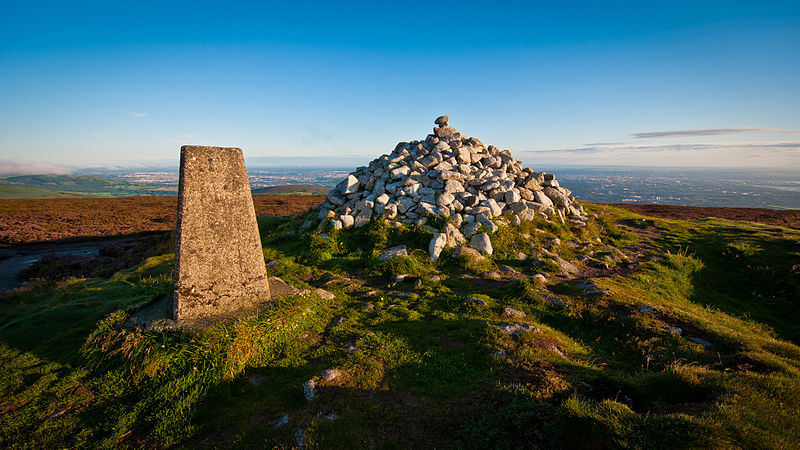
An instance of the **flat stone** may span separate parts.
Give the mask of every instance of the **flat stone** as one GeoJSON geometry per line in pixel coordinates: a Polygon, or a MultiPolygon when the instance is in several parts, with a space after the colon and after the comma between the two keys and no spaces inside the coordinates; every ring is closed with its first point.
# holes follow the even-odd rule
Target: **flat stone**
{"type": "Polygon", "coordinates": [[[452,224],[449,223],[445,225],[443,232],[446,236],[447,240],[446,247],[457,247],[467,243],[467,241],[463,234],[452,224]]]}
{"type": "Polygon", "coordinates": [[[332,293],[327,291],[320,288],[316,288],[313,292],[324,299],[331,300],[335,299],[335,295],[332,293]]]}
{"type": "Polygon", "coordinates": [[[328,369],[323,371],[322,371],[320,375],[324,381],[329,382],[334,380],[342,375],[342,372],[338,369],[328,369]]]}
{"type": "Polygon", "coordinates": [[[454,128],[449,126],[441,126],[438,128],[434,128],[434,133],[438,138],[447,140],[453,137],[457,134],[461,134],[454,128]]]}
{"type": "Polygon", "coordinates": [[[485,259],[483,255],[478,251],[472,248],[466,247],[459,247],[452,250],[451,256],[455,258],[471,258],[480,260],[481,259],[485,259]]]}
{"type": "Polygon", "coordinates": [[[325,331],[328,332],[337,327],[343,323],[345,319],[343,316],[336,316],[336,317],[332,319],[330,323],[326,326],[325,331]]]}
{"type": "Polygon", "coordinates": [[[316,383],[312,378],[304,383],[303,387],[303,391],[305,399],[309,402],[313,401],[316,395],[316,383]]]}
{"type": "Polygon", "coordinates": [[[470,247],[478,251],[486,253],[491,255],[493,252],[493,250],[489,236],[485,233],[480,233],[473,236],[470,241],[470,247]]]}
{"type": "Polygon", "coordinates": [[[440,195],[437,199],[437,205],[442,206],[446,206],[452,204],[455,199],[455,198],[451,193],[447,192],[445,192],[440,195]]]}
{"type": "Polygon", "coordinates": [[[485,228],[490,232],[493,233],[497,232],[499,228],[494,222],[484,215],[478,215],[477,218],[477,223],[478,223],[485,228]]]}
{"type": "Polygon", "coordinates": [[[503,332],[512,336],[520,334],[526,332],[533,332],[538,331],[538,327],[533,325],[521,322],[515,322],[511,323],[501,323],[494,325],[503,332]]]}
{"type": "Polygon", "coordinates": [[[463,192],[465,191],[464,187],[462,183],[456,180],[447,180],[444,188],[444,192],[455,193],[463,192]]]}
{"type": "Polygon", "coordinates": [[[476,234],[481,225],[480,222],[474,221],[476,222],[471,222],[466,224],[462,226],[463,233],[467,236],[472,236],[476,234]]]}
{"type": "Polygon", "coordinates": [[[375,202],[378,204],[385,205],[389,202],[390,198],[387,194],[384,193],[375,198],[375,202]]]}
{"type": "Polygon", "coordinates": [[[510,190],[506,192],[505,191],[504,198],[505,196],[505,201],[507,204],[516,203],[520,202],[523,199],[517,190],[510,190]]]}
{"type": "Polygon", "coordinates": [[[483,300],[476,298],[472,296],[469,296],[465,298],[465,300],[461,303],[464,305],[469,304],[473,304],[485,307],[489,305],[483,300]]]}
{"type": "Polygon", "coordinates": [[[522,311],[511,308],[505,307],[502,314],[503,316],[511,318],[522,318],[526,316],[526,314],[522,311]]]}
{"type": "Polygon", "coordinates": [[[445,233],[435,233],[429,244],[429,256],[432,261],[438,261],[442,251],[447,244],[447,237],[445,233]]]}
{"type": "Polygon", "coordinates": [[[347,229],[353,226],[355,222],[355,218],[351,215],[346,215],[339,216],[339,219],[343,225],[343,228],[347,229]]]}
{"type": "Polygon", "coordinates": [[[555,257],[557,263],[561,269],[563,273],[570,275],[575,275],[581,271],[573,264],[569,262],[558,256],[555,257]]]}
{"type": "Polygon", "coordinates": [[[289,417],[288,415],[284,415],[276,421],[277,422],[273,425],[273,429],[277,429],[286,424],[289,422],[289,417]]]}
{"type": "Polygon", "coordinates": [[[407,248],[404,244],[399,246],[393,247],[385,250],[379,255],[379,260],[384,261],[391,259],[395,257],[407,257],[408,255],[407,248]]]}
{"type": "Polygon", "coordinates": [[[707,348],[712,346],[712,343],[703,339],[695,337],[689,337],[688,340],[695,343],[702,345],[707,348]]]}
{"type": "Polygon", "coordinates": [[[448,123],[450,119],[448,115],[443,115],[436,118],[434,123],[437,125],[442,126],[447,126],[448,123]]]}

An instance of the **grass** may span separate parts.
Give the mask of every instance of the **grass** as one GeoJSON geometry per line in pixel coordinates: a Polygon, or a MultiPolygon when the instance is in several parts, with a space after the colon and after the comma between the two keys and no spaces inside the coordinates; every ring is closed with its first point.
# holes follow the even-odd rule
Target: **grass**
{"type": "Polygon", "coordinates": [[[378,221],[354,232],[302,230],[302,218],[259,217],[266,260],[274,261],[269,272],[299,287],[323,286],[337,296],[328,301],[314,295],[283,298],[263,313],[196,334],[143,332],[122,326],[129,313],[171,291],[172,254],[153,257],[108,279],[82,279],[40,285],[2,296],[0,308],[0,447],[296,447],[299,428],[307,448],[350,447],[382,448],[643,447],[792,447],[800,438],[796,417],[800,408],[799,285],[800,231],[718,219],[687,222],[648,218],[607,206],[585,205],[599,217],[582,230],[541,222],[501,229],[492,236],[495,253],[484,260],[458,260],[445,256],[433,264],[425,256],[432,233],[421,227],[392,228],[378,221]],[[636,260],[638,265],[590,273],[591,279],[559,277],[545,250],[561,255],[586,271],[596,259],[617,255],[616,249],[636,260]],[[491,280],[478,275],[510,265],[523,274],[549,273],[545,287],[526,277],[491,280]],[[379,251],[401,243],[409,247],[410,257],[380,262],[379,251]],[[532,324],[538,330],[509,336],[496,325],[513,322],[532,324]],[[311,403],[304,398],[303,385],[309,378],[317,381],[317,395],[311,403]],[[342,376],[326,382],[319,373],[337,367],[342,376]],[[524,316],[508,317],[504,307],[522,311],[524,316]],[[289,423],[274,428],[284,414],[289,423]]]}

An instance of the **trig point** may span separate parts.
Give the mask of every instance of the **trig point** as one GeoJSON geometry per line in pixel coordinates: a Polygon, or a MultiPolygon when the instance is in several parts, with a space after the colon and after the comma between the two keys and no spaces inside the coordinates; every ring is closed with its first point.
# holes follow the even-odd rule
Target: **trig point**
{"type": "Polygon", "coordinates": [[[249,183],[241,149],[199,146],[183,146],[181,150],[177,226],[175,270],[175,289],[172,310],[173,318],[180,328],[199,328],[255,309],[270,299],[270,291],[249,183]]]}

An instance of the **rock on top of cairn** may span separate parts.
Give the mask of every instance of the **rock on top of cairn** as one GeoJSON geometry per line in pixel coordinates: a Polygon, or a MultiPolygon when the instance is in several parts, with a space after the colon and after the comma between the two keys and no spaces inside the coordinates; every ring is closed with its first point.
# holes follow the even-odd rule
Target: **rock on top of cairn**
{"type": "Polygon", "coordinates": [[[448,115],[442,115],[437,118],[434,123],[440,127],[442,128],[448,126],[449,120],[450,119],[448,115]]]}
{"type": "Polygon", "coordinates": [[[270,292],[251,192],[241,149],[237,148],[194,146],[182,146],[181,151],[175,268],[175,286],[172,315],[180,328],[199,328],[220,321],[228,320],[240,314],[253,311],[270,299],[270,292]]]}

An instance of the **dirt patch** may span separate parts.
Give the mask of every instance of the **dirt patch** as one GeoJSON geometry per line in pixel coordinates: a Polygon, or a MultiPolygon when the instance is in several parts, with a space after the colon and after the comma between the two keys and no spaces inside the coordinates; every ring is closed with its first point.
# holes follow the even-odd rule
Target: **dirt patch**
{"type": "Polygon", "coordinates": [[[712,217],[724,219],[755,222],[764,224],[784,226],[794,228],[800,228],[800,210],[777,210],[762,208],[701,207],[691,206],[641,204],[614,203],[609,205],[641,214],[660,218],[684,220],[694,220],[712,217]]]}
{"type": "Polygon", "coordinates": [[[731,370],[741,372],[768,373],[777,371],[777,369],[757,360],[753,359],[746,355],[740,354],[734,357],[732,362],[726,366],[726,370],[731,370]]]}

